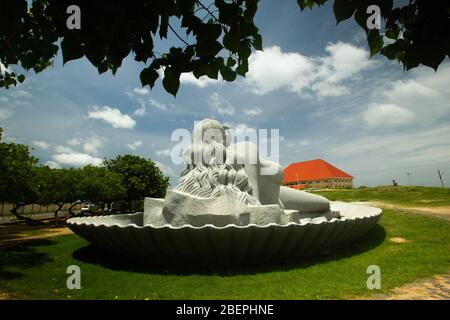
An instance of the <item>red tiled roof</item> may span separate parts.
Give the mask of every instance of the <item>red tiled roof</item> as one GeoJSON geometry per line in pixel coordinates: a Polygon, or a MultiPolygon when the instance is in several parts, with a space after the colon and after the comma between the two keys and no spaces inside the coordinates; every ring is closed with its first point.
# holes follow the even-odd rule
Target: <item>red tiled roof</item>
{"type": "Polygon", "coordinates": [[[288,166],[284,169],[284,183],[294,182],[301,181],[309,181],[326,179],[335,178],[353,178],[352,176],[321,159],[317,159],[301,162],[293,163],[288,166]]]}

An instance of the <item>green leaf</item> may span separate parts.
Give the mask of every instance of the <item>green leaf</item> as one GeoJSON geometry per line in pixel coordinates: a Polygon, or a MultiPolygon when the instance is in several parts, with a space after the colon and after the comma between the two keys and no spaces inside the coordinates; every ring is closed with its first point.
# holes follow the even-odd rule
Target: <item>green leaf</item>
{"type": "Polygon", "coordinates": [[[217,80],[218,79],[218,75],[220,67],[221,67],[220,63],[217,63],[217,60],[214,62],[209,63],[208,71],[206,75],[210,78],[213,79],[217,80]]]}
{"type": "Polygon", "coordinates": [[[165,90],[171,94],[176,97],[180,84],[179,77],[180,77],[180,73],[176,72],[170,67],[166,67],[165,71],[164,72],[164,77],[162,82],[165,89],[165,90]]]}
{"type": "Polygon", "coordinates": [[[25,76],[21,74],[21,76],[20,74],[17,78],[20,83],[23,83],[24,79],[25,81],[25,76]]]}
{"type": "Polygon", "coordinates": [[[253,43],[252,41],[253,47],[257,50],[263,50],[262,45],[262,38],[260,34],[257,34],[254,38],[253,43]]]}
{"type": "Polygon", "coordinates": [[[438,67],[442,62],[445,58],[446,54],[443,48],[442,49],[436,46],[436,47],[432,48],[434,47],[427,48],[421,52],[421,62],[422,64],[432,68],[436,71],[437,71],[438,67]]]}
{"type": "Polygon", "coordinates": [[[220,69],[220,72],[222,76],[225,81],[230,81],[230,82],[235,80],[237,76],[237,73],[230,68],[226,67],[224,67],[220,69]]]}
{"type": "Polygon", "coordinates": [[[86,52],[85,54],[87,58],[94,66],[98,66],[103,60],[105,56],[105,50],[103,47],[96,45],[90,45],[86,47],[86,52]]]}
{"type": "Polygon", "coordinates": [[[392,28],[388,29],[386,29],[385,33],[386,37],[391,38],[389,39],[394,39],[394,40],[398,39],[399,33],[400,30],[397,28],[394,29],[392,28]]]}
{"type": "Polygon", "coordinates": [[[405,43],[406,43],[404,39],[399,39],[393,43],[385,46],[381,49],[381,54],[385,56],[389,59],[395,59],[400,56],[402,55],[404,49],[405,43]]]}
{"type": "Polygon", "coordinates": [[[230,56],[227,60],[227,62],[226,66],[231,68],[232,67],[236,64],[236,61],[231,57],[230,56]]]}
{"type": "Polygon", "coordinates": [[[239,52],[239,57],[242,59],[247,59],[251,54],[250,41],[247,39],[244,40],[240,42],[239,52]]]}
{"type": "Polygon", "coordinates": [[[229,32],[224,35],[223,40],[223,46],[227,49],[233,52],[238,52],[240,45],[240,38],[239,34],[236,30],[232,28],[229,32]]]}
{"type": "Polygon", "coordinates": [[[140,74],[140,78],[142,86],[144,86],[148,84],[151,87],[149,88],[153,88],[155,82],[159,76],[158,72],[152,68],[150,67],[146,67],[148,68],[143,69],[140,74]]]}
{"type": "Polygon", "coordinates": [[[214,41],[213,43],[199,43],[196,48],[197,55],[202,58],[208,58],[215,57],[220,51],[223,47],[222,46],[218,41],[214,41]]]}
{"type": "Polygon", "coordinates": [[[159,34],[161,39],[163,38],[167,38],[168,27],[169,23],[169,16],[166,14],[162,14],[159,28],[159,34]]]}
{"type": "Polygon", "coordinates": [[[404,66],[406,70],[409,70],[416,67],[420,64],[420,58],[417,51],[414,46],[410,46],[409,45],[408,50],[405,51],[405,54],[402,61],[404,66]]]}
{"type": "Polygon", "coordinates": [[[69,61],[79,59],[84,56],[84,48],[77,40],[70,37],[66,36],[61,43],[61,46],[63,58],[63,64],[67,63],[69,61]]]}
{"type": "Polygon", "coordinates": [[[245,75],[248,71],[248,60],[241,60],[237,68],[236,69],[237,74],[238,74],[242,76],[246,76],[245,75]]]}
{"type": "Polygon", "coordinates": [[[355,21],[357,22],[359,26],[365,30],[367,33],[368,31],[367,24],[367,20],[368,16],[365,10],[366,10],[365,6],[364,8],[358,8],[355,13],[354,16],[355,21]]]}
{"type": "Polygon", "coordinates": [[[195,61],[198,62],[194,65],[193,72],[194,76],[198,79],[199,78],[202,76],[207,75],[209,72],[209,66],[207,63],[199,61],[195,61]]]}
{"type": "Polygon", "coordinates": [[[384,42],[383,44],[383,39],[378,30],[377,29],[373,29],[368,32],[367,38],[370,50],[370,55],[371,57],[377,53],[382,49],[384,42]]]}
{"type": "Polygon", "coordinates": [[[351,0],[335,0],[333,7],[334,12],[338,25],[338,23],[351,17],[355,11],[355,8],[351,0]]]}
{"type": "Polygon", "coordinates": [[[106,60],[102,62],[97,66],[99,74],[101,74],[107,71],[108,69],[108,64],[106,60]]]}

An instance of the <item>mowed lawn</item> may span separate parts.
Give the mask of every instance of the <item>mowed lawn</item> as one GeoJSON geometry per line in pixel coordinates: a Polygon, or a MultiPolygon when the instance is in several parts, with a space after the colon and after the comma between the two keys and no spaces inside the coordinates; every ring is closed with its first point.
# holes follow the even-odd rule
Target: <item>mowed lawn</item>
{"type": "Polygon", "coordinates": [[[379,293],[386,293],[393,288],[420,278],[448,272],[450,268],[450,223],[441,219],[411,214],[393,210],[386,210],[377,226],[363,238],[349,247],[330,254],[312,257],[303,262],[280,262],[274,265],[211,271],[205,270],[162,270],[131,263],[120,257],[112,257],[97,250],[76,235],[61,236],[47,239],[34,240],[0,251],[0,292],[11,298],[48,299],[328,299],[343,299],[379,293]],[[66,270],[69,265],[78,265],[81,269],[81,290],[69,290],[66,286],[67,277],[66,270]],[[366,271],[369,265],[378,265],[381,269],[381,290],[368,290],[366,284],[368,275],[366,271]],[[390,241],[393,237],[406,239],[403,244],[390,241]]]}
{"type": "Polygon", "coordinates": [[[340,201],[377,201],[411,207],[427,207],[450,206],[450,188],[426,187],[397,187],[387,186],[385,187],[364,188],[346,189],[338,189],[322,191],[315,191],[313,192],[324,196],[331,200],[340,201]]]}

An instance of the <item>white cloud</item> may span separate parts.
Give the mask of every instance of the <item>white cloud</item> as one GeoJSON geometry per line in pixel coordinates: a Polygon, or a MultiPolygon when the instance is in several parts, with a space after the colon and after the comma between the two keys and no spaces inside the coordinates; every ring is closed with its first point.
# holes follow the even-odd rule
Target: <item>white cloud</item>
{"type": "Polygon", "coordinates": [[[33,144],[38,147],[44,149],[48,149],[50,145],[49,143],[42,141],[35,140],[34,142],[33,140],[33,144]]]}
{"type": "Polygon", "coordinates": [[[335,97],[347,94],[350,92],[348,88],[346,86],[328,82],[326,81],[319,81],[321,82],[314,83],[311,88],[320,97],[335,97]]]}
{"type": "MultiPolygon", "coordinates": [[[[353,139],[352,141],[345,142],[330,148],[329,152],[335,156],[344,156],[352,158],[357,158],[372,157],[375,155],[382,156],[384,160],[379,163],[388,163],[396,159],[400,159],[407,154],[415,154],[424,153],[424,149],[437,146],[445,146],[450,147],[448,140],[448,136],[450,136],[450,127],[446,126],[439,127],[425,130],[410,132],[399,132],[379,134],[372,134],[353,139]]],[[[429,154],[430,157],[442,160],[441,154],[429,154]]]]}
{"type": "Polygon", "coordinates": [[[448,112],[448,102],[450,98],[450,92],[446,86],[446,81],[448,82],[450,75],[450,68],[443,68],[442,73],[447,74],[447,80],[442,83],[434,85],[427,82],[427,77],[417,77],[414,79],[396,81],[386,88],[382,88],[380,94],[386,101],[405,107],[417,114],[424,120],[427,119],[434,119],[444,113],[448,112]]]}
{"type": "Polygon", "coordinates": [[[69,145],[76,146],[81,144],[81,140],[77,138],[75,138],[67,140],[67,142],[69,145]]]}
{"type": "Polygon", "coordinates": [[[221,96],[216,92],[215,92],[209,96],[208,101],[207,101],[211,109],[215,112],[221,115],[234,115],[235,111],[235,109],[231,103],[221,96]]]}
{"type": "Polygon", "coordinates": [[[331,43],[327,45],[326,50],[329,54],[329,56],[319,58],[320,62],[319,70],[321,74],[322,78],[326,79],[327,82],[336,83],[349,78],[362,70],[370,67],[373,62],[369,58],[369,54],[365,49],[354,46],[351,44],[339,42],[337,43],[331,43]]]}
{"type": "Polygon", "coordinates": [[[162,150],[157,150],[156,153],[158,156],[170,157],[171,155],[171,151],[172,153],[171,149],[164,149],[162,150]]]}
{"type": "Polygon", "coordinates": [[[19,89],[11,91],[9,95],[12,97],[17,98],[27,98],[31,97],[31,95],[30,93],[26,91],[21,89],[19,89]]]}
{"type": "Polygon", "coordinates": [[[160,162],[156,160],[153,160],[153,161],[159,168],[163,173],[169,176],[176,177],[178,176],[171,168],[160,162]]]}
{"type": "Polygon", "coordinates": [[[156,108],[161,110],[165,110],[167,109],[166,105],[155,100],[151,98],[148,99],[148,100],[152,106],[156,107],[156,108]]]}
{"type": "Polygon", "coordinates": [[[142,103],[134,112],[133,115],[137,117],[143,117],[145,115],[146,109],[145,104],[142,103]]]}
{"type": "Polygon", "coordinates": [[[140,141],[136,141],[130,144],[127,144],[127,147],[132,150],[135,150],[141,146],[142,146],[143,142],[139,140],[140,141]]]}
{"type": "Polygon", "coordinates": [[[145,96],[149,94],[150,94],[150,90],[146,87],[140,88],[136,87],[131,89],[129,88],[128,87],[125,91],[125,94],[131,98],[137,98],[145,96]]]}
{"type": "Polygon", "coordinates": [[[212,79],[206,76],[203,76],[197,79],[192,73],[182,73],[180,77],[180,82],[183,84],[187,84],[194,85],[200,88],[203,88],[213,84],[216,84],[220,82],[220,77],[218,80],[212,79]]]}
{"type": "Polygon", "coordinates": [[[400,126],[409,124],[413,124],[417,127],[428,127],[441,119],[447,117],[450,113],[448,101],[450,101],[450,90],[448,84],[448,79],[450,79],[450,64],[445,64],[439,69],[438,73],[431,74],[423,69],[415,70],[411,73],[411,78],[406,80],[389,81],[389,83],[373,88],[372,98],[375,102],[370,103],[361,113],[361,119],[372,128],[400,126]]]}
{"type": "Polygon", "coordinates": [[[0,120],[4,120],[10,117],[11,116],[11,112],[8,109],[0,108],[0,120]]]}
{"type": "Polygon", "coordinates": [[[243,109],[244,114],[245,114],[250,117],[252,117],[260,115],[263,111],[261,108],[257,107],[250,107],[252,108],[243,109]]]}
{"type": "Polygon", "coordinates": [[[96,119],[101,120],[112,125],[113,128],[119,128],[130,129],[134,128],[136,122],[127,114],[122,114],[119,109],[106,106],[101,107],[97,106],[92,106],[90,111],[88,113],[88,118],[96,119]]]}
{"type": "Polygon", "coordinates": [[[48,161],[44,164],[53,169],[60,169],[61,167],[61,165],[53,161],[48,161]]]}
{"type": "Polygon", "coordinates": [[[54,149],[56,153],[72,153],[74,152],[71,148],[59,145],[56,145],[54,149]]]}
{"type": "Polygon", "coordinates": [[[102,159],[94,157],[88,154],[75,152],[73,153],[66,153],[56,154],[52,156],[53,160],[57,163],[62,165],[81,166],[89,165],[89,164],[93,165],[98,166],[102,164],[102,159]]]}
{"type": "Polygon", "coordinates": [[[140,95],[146,95],[150,94],[150,92],[148,88],[144,87],[142,88],[133,88],[133,93],[140,95]]]}
{"type": "Polygon", "coordinates": [[[100,151],[98,150],[103,147],[105,142],[105,139],[95,135],[86,139],[83,145],[83,150],[88,153],[91,153],[96,154],[100,151]]]}
{"type": "Polygon", "coordinates": [[[282,89],[307,97],[311,95],[307,91],[311,91],[319,97],[341,96],[350,92],[343,82],[357,76],[363,70],[370,68],[374,63],[369,60],[369,56],[367,51],[363,49],[347,43],[337,42],[339,43],[331,43],[325,48],[329,55],[322,57],[308,57],[296,52],[282,52],[281,48],[277,46],[265,48],[264,51],[257,51],[252,54],[249,59],[249,71],[244,82],[251,92],[259,95],[263,95],[275,90],[282,89]]]}
{"type": "Polygon", "coordinates": [[[371,127],[389,127],[408,124],[415,120],[415,114],[409,110],[405,108],[398,106],[394,104],[372,104],[364,111],[362,116],[365,122],[371,127]]]}
{"type": "Polygon", "coordinates": [[[307,139],[303,139],[305,140],[301,140],[299,143],[300,146],[305,147],[309,146],[311,145],[311,141],[307,139]]]}
{"type": "Polygon", "coordinates": [[[276,46],[264,48],[264,51],[257,51],[252,54],[249,59],[249,70],[244,81],[253,93],[260,95],[282,88],[286,88],[291,91],[300,91],[305,87],[309,85],[312,80],[315,67],[314,62],[310,59],[298,53],[286,53],[282,52],[280,47],[276,46]]]}

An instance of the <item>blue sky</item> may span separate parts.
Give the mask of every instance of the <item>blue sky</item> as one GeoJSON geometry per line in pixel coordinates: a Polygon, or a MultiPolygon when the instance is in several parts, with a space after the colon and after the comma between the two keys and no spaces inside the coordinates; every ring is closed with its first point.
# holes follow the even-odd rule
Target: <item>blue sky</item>
{"type": "MultiPolygon", "coordinates": [[[[70,62],[63,67],[61,56],[56,59],[53,67],[37,75],[30,73],[23,84],[9,90],[0,89],[0,126],[4,128],[6,140],[33,145],[33,153],[44,164],[67,167],[99,162],[103,158],[128,153],[135,154],[155,160],[170,177],[173,185],[182,167],[171,162],[170,151],[176,143],[169,140],[174,129],[181,128],[192,129],[193,121],[209,117],[226,123],[244,132],[250,128],[280,129],[280,162],[285,166],[291,162],[322,158],[355,176],[355,185],[387,185],[395,178],[400,184],[408,184],[407,172],[411,173],[412,183],[419,185],[439,185],[437,169],[443,170],[445,183],[450,186],[450,80],[450,64],[447,59],[436,74],[431,68],[421,67],[404,73],[402,66],[383,57],[369,59],[364,34],[352,20],[336,25],[331,5],[300,12],[296,1],[274,1],[262,0],[255,20],[262,34],[264,51],[253,53],[250,59],[250,71],[245,79],[241,78],[232,83],[207,79],[196,80],[192,75],[185,74],[182,79],[182,85],[176,98],[165,92],[159,79],[153,90],[140,88],[139,73],[143,66],[128,57],[114,77],[111,73],[99,75],[86,59],[70,62]]],[[[179,42],[175,39],[171,39],[160,46],[159,51],[179,42]]]]}

